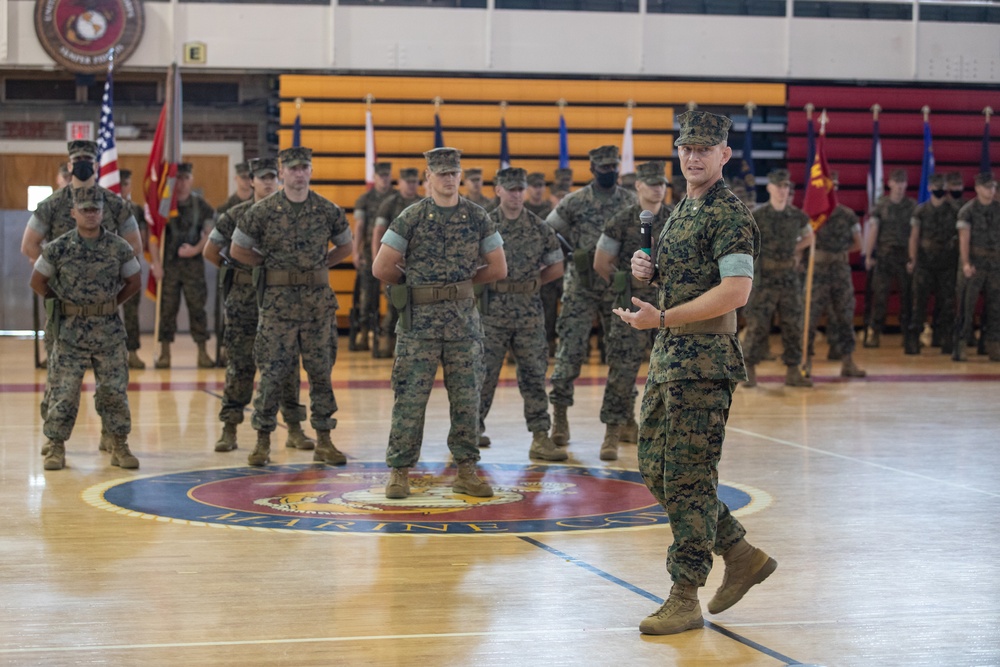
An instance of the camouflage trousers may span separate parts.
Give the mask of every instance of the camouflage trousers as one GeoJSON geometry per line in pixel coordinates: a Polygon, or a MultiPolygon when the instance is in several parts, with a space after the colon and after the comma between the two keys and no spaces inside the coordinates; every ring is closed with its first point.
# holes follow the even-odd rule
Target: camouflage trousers
{"type": "Polygon", "coordinates": [[[647,486],[668,515],[673,537],[666,563],[671,579],[678,583],[703,586],[712,567],[712,553],[722,554],[742,538],[746,531],[718,496],[718,468],[732,396],[736,383],[728,380],[687,380],[658,384],[647,381],[642,402],[638,444],[639,469],[647,486]]]}
{"type": "Polygon", "coordinates": [[[122,317],[127,338],[126,343],[126,349],[129,351],[139,350],[140,345],[139,307],[142,296],[142,291],[131,298],[122,305],[122,317]]]}
{"type": "Polygon", "coordinates": [[[556,325],[558,314],[559,302],[563,293],[563,281],[561,279],[551,281],[540,287],[540,296],[543,304],[545,335],[545,339],[549,344],[556,340],[556,325]]]}
{"type": "Polygon", "coordinates": [[[480,431],[485,430],[485,421],[492,404],[505,355],[509,347],[515,360],[518,388],[524,403],[524,414],[528,430],[533,433],[539,431],[547,431],[551,427],[545,384],[548,354],[543,321],[535,317],[527,318],[529,326],[484,316],[482,320],[484,333],[483,343],[485,367],[480,396],[479,421],[480,431]]]}
{"type": "Polygon", "coordinates": [[[174,341],[177,328],[177,316],[179,312],[182,292],[188,310],[191,336],[195,342],[204,342],[208,340],[208,329],[206,309],[207,295],[204,261],[200,255],[193,258],[183,258],[165,262],[161,293],[161,313],[159,341],[170,343],[174,341]]]}
{"type": "MultiPolygon", "coordinates": [[[[258,313],[254,288],[248,285],[234,285],[225,299],[226,326],[224,330],[224,341],[228,354],[222,403],[219,418],[225,424],[241,424],[244,419],[244,409],[250,402],[253,394],[254,378],[257,370],[254,360],[254,345],[257,333],[258,313]]],[[[297,358],[291,371],[280,385],[279,405],[284,421],[298,423],[306,420],[306,407],[299,403],[300,383],[299,363],[297,358]]]]}
{"type": "Polygon", "coordinates": [[[927,319],[928,307],[932,295],[935,303],[934,309],[936,316],[933,322],[935,333],[943,345],[950,347],[954,330],[954,322],[956,315],[957,262],[953,261],[947,262],[936,262],[920,255],[913,276],[913,311],[910,328],[912,333],[919,336],[927,319]]]}
{"type": "Polygon", "coordinates": [[[554,370],[551,377],[550,402],[554,405],[573,406],[574,381],[579,377],[581,368],[589,353],[589,340],[593,325],[595,315],[599,316],[604,332],[610,331],[611,311],[614,307],[614,295],[610,290],[594,291],[567,284],[562,299],[562,306],[556,325],[559,342],[554,370]]]}
{"type": "Polygon", "coordinates": [[[880,249],[872,275],[872,301],[868,325],[877,331],[881,332],[885,324],[890,290],[894,282],[900,291],[900,313],[899,318],[901,329],[905,332],[911,320],[912,302],[912,275],[907,272],[908,250],[904,248],[890,248],[884,252],[880,249]]]}
{"type": "MultiPolygon", "coordinates": [[[[337,420],[331,416],[338,410],[331,381],[331,374],[336,358],[338,342],[334,325],[335,315],[333,311],[318,319],[305,321],[280,319],[261,312],[254,347],[254,358],[261,375],[251,423],[255,430],[270,433],[276,429],[279,404],[286,395],[290,376],[297,375],[300,357],[309,382],[310,406],[310,424],[317,431],[330,431],[336,427],[337,420]]],[[[230,349],[230,357],[235,356],[230,349]]]]}
{"type": "Polygon", "coordinates": [[[787,367],[801,363],[802,341],[804,321],[803,295],[798,273],[793,269],[770,272],[762,277],[755,278],[753,289],[744,313],[746,320],[743,347],[747,366],[758,365],[766,356],[773,315],[778,310],[783,348],[782,361],[787,367]]]}
{"type": "Polygon", "coordinates": [[[63,342],[56,343],[48,364],[49,373],[48,408],[44,417],[43,433],[49,439],[65,441],[69,439],[73,430],[79,409],[82,382],[86,370],[93,366],[96,384],[95,395],[95,409],[102,419],[103,430],[114,436],[129,435],[131,428],[130,410],[127,394],[128,379],[127,352],[120,340],[99,351],[84,350],[63,342]]]}
{"type": "MultiPolygon", "coordinates": [[[[601,423],[618,425],[630,423],[635,417],[635,401],[638,395],[636,380],[642,362],[648,358],[648,349],[658,330],[637,330],[624,323],[619,317],[612,316],[609,331],[605,339],[607,353],[608,375],[600,415],[601,423]]],[[[636,294],[640,299],[649,300],[643,295],[636,294]]]]}
{"type": "Polygon", "coordinates": [[[375,323],[375,318],[379,317],[379,310],[381,290],[381,282],[372,275],[370,259],[367,265],[357,270],[356,279],[359,283],[358,290],[360,299],[359,306],[359,325],[364,330],[370,329],[375,323]]]}
{"type": "Polygon", "coordinates": [[[426,408],[439,363],[443,368],[444,384],[448,394],[451,426],[447,439],[447,445],[456,463],[480,460],[478,441],[480,384],[482,376],[483,345],[481,340],[475,339],[448,341],[418,338],[409,333],[398,333],[391,381],[394,394],[390,436],[385,460],[390,467],[409,467],[417,463],[422,445],[426,408]]]}
{"type": "Polygon", "coordinates": [[[956,343],[967,340],[972,331],[974,316],[980,293],[983,293],[984,309],[982,314],[983,330],[981,334],[987,342],[1000,342],[1000,280],[1000,267],[990,267],[981,263],[976,268],[976,273],[970,278],[966,278],[960,270],[957,275],[960,315],[956,321],[956,343]]]}
{"type": "Polygon", "coordinates": [[[830,347],[844,355],[852,354],[856,346],[853,321],[856,301],[850,265],[845,262],[832,262],[828,264],[816,264],[814,270],[809,329],[810,333],[809,344],[811,353],[819,317],[825,313],[827,317],[826,334],[830,347]]]}

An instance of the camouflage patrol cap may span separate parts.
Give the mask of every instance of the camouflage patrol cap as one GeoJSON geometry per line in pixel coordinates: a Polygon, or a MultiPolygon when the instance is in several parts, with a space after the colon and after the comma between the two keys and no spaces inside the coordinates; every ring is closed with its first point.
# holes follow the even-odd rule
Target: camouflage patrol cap
{"type": "Polygon", "coordinates": [[[573,181],[573,173],[572,169],[566,168],[559,168],[555,170],[555,176],[553,185],[553,189],[558,186],[563,188],[565,192],[568,192],[571,188],[573,181]]]}
{"type": "Polygon", "coordinates": [[[649,185],[654,185],[667,184],[667,180],[665,174],[665,163],[662,161],[651,161],[638,165],[636,175],[638,180],[649,185]]]}
{"type": "Polygon", "coordinates": [[[637,178],[636,173],[632,172],[626,174],[622,174],[619,178],[619,182],[621,187],[634,191],[637,178]]]}
{"type": "Polygon", "coordinates": [[[975,176],[974,181],[976,186],[990,186],[996,184],[996,180],[991,172],[981,172],[975,176]]]}
{"type": "Polygon", "coordinates": [[[458,149],[449,147],[441,147],[430,150],[424,153],[427,163],[428,170],[433,173],[452,173],[461,171],[461,167],[460,158],[462,151],[458,149]]]}
{"type": "Polygon", "coordinates": [[[73,189],[73,201],[74,207],[80,210],[88,210],[102,209],[104,205],[104,199],[99,187],[95,186],[76,188],[73,189]]]}
{"type": "Polygon", "coordinates": [[[237,176],[250,176],[252,169],[251,164],[252,160],[238,163],[235,166],[235,172],[237,176]]]}
{"type": "Polygon", "coordinates": [[[905,169],[895,169],[890,173],[889,181],[900,182],[908,182],[908,177],[907,173],[905,169]]]}
{"type": "Polygon", "coordinates": [[[775,169],[768,173],[768,182],[778,185],[788,184],[791,185],[790,172],[786,169],[775,169]]]}
{"type": "Polygon", "coordinates": [[[465,180],[482,180],[482,168],[473,167],[465,170],[464,173],[465,180]]]}
{"type": "Polygon", "coordinates": [[[120,181],[124,182],[132,177],[132,171],[127,169],[119,169],[120,181]]]}
{"type": "Polygon", "coordinates": [[[502,187],[507,190],[518,189],[524,189],[527,185],[527,173],[525,169],[512,167],[503,169],[497,171],[495,177],[495,185],[502,187]]]}
{"type": "Polygon", "coordinates": [[[526,179],[529,186],[539,186],[544,187],[546,183],[546,179],[544,174],[540,172],[533,172],[528,174],[526,179]]]}
{"type": "Polygon", "coordinates": [[[68,155],[70,159],[81,156],[88,156],[95,160],[98,154],[97,142],[88,140],[73,140],[68,142],[67,147],[68,155]]]}
{"type": "Polygon", "coordinates": [[[249,170],[253,177],[262,177],[268,174],[278,175],[278,166],[277,159],[273,158],[256,158],[249,161],[248,166],[249,170]]]}
{"type": "Polygon", "coordinates": [[[732,120],[726,117],[702,111],[692,110],[684,113],[677,117],[680,129],[679,137],[674,142],[675,146],[691,145],[712,146],[726,143],[729,129],[732,125],[732,120]]]}
{"type": "Polygon", "coordinates": [[[419,181],[420,177],[419,169],[415,168],[401,168],[399,174],[399,179],[405,181],[419,181]]]}
{"type": "Polygon", "coordinates": [[[392,169],[392,162],[377,162],[374,166],[374,170],[375,174],[380,175],[391,175],[392,169]]]}
{"type": "Polygon", "coordinates": [[[929,180],[929,185],[930,189],[944,189],[946,181],[945,175],[941,174],[933,174],[929,180]]]}
{"type": "Polygon", "coordinates": [[[189,162],[183,162],[178,164],[177,169],[177,176],[185,175],[189,175],[189,176],[193,174],[193,164],[189,162]]]}
{"type": "Polygon", "coordinates": [[[946,181],[949,188],[954,187],[960,187],[964,188],[964,180],[961,172],[955,171],[951,171],[946,176],[946,181]]]}
{"type": "Polygon", "coordinates": [[[311,165],[312,159],[312,149],[305,147],[299,146],[285,149],[279,152],[278,156],[281,166],[285,168],[304,164],[311,165]]]}
{"type": "Polygon", "coordinates": [[[591,150],[588,155],[592,164],[595,166],[618,165],[620,162],[619,150],[617,146],[611,145],[605,145],[591,150]]]}

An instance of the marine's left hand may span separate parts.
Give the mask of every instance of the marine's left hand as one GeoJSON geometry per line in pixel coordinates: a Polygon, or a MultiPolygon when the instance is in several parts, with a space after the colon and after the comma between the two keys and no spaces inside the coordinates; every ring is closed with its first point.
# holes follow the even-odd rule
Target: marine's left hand
{"type": "Polygon", "coordinates": [[[657,328],[660,326],[660,311],[652,304],[633,297],[631,302],[640,309],[636,312],[632,312],[621,308],[616,308],[611,311],[627,324],[636,329],[643,330],[657,328]]]}

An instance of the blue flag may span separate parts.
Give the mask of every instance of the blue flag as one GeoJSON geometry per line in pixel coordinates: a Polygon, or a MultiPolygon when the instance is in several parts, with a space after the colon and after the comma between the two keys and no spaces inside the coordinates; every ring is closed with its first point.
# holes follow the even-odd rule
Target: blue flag
{"type": "Polygon", "coordinates": [[[565,120],[563,115],[560,115],[559,124],[559,169],[566,169],[570,168],[568,141],[568,132],[565,120]]]}
{"type": "Polygon", "coordinates": [[[302,128],[301,119],[301,114],[297,113],[293,124],[292,147],[301,147],[301,132],[302,128]]]}
{"type": "Polygon", "coordinates": [[[991,171],[990,147],[990,122],[988,114],[985,120],[981,151],[981,160],[980,173],[986,173],[991,171]]]}
{"type": "Polygon", "coordinates": [[[930,124],[928,120],[924,121],[924,143],[920,185],[920,189],[918,193],[918,203],[922,203],[930,199],[929,184],[930,180],[934,173],[934,159],[930,124]]]}
{"type": "Polygon", "coordinates": [[[508,144],[507,128],[506,127],[505,121],[502,117],[500,125],[500,154],[499,163],[500,169],[505,169],[511,167],[510,154],[508,144]]]}
{"type": "Polygon", "coordinates": [[[435,112],[434,121],[434,148],[440,148],[445,146],[443,137],[443,133],[439,114],[435,112]]]}

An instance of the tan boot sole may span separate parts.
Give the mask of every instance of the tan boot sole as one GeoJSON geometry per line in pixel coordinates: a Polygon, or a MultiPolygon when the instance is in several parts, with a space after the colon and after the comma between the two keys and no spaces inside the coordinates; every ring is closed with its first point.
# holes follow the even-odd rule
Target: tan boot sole
{"type": "Polygon", "coordinates": [[[718,614],[730,608],[740,601],[749,590],[752,587],[766,580],[776,569],[777,563],[774,558],[768,557],[760,568],[751,575],[737,590],[733,598],[727,602],[723,602],[717,601],[718,594],[709,602],[707,607],[710,614],[718,614]]]}

